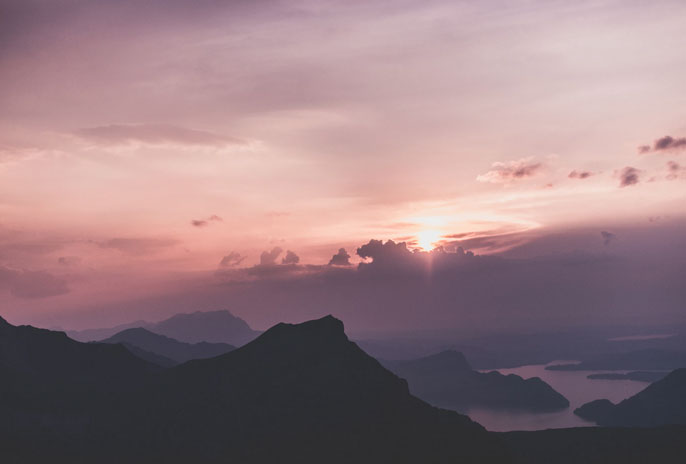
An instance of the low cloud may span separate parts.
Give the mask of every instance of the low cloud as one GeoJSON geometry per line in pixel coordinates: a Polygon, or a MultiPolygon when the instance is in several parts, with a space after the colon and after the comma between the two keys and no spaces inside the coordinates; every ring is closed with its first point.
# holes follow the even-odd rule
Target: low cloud
{"type": "Polygon", "coordinates": [[[638,184],[640,180],[641,171],[633,167],[628,166],[619,171],[620,187],[625,187],[638,184]]]}
{"type": "Polygon", "coordinates": [[[608,231],[601,231],[600,233],[603,240],[603,244],[606,246],[610,245],[611,242],[616,239],[616,234],[613,233],[608,231]]]}
{"type": "Polygon", "coordinates": [[[75,134],[86,141],[100,145],[112,146],[136,144],[157,145],[172,145],[195,146],[214,147],[218,148],[245,143],[241,140],[233,137],[221,135],[210,132],[163,124],[114,124],[112,125],[102,126],[80,129],[75,134]]]}
{"type": "Polygon", "coordinates": [[[219,268],[235,267],[242,263],[246,257],[242,256],[238,253],[232,251],[227,255],[223,257],[219,264],[219,268]]]}
{"type": "Polygon", "coordinates": [[[260,256],[260,265],[264,266],[268,266],[275,265],[277,259],[283,251],[283,249],[279,247],[275,247],[270,251],[263,251],[260,256]]]}
{"type": "Polygon", "coordinates": [[[208,226],[209,225],[213,222],[222,222],[223,220],[222,218],[216,215],[212,215],[204,219],[195,219],[191,221],[191,225],[195,227],[199,227],[199,228],[208,226]]]}
{"type": "Polygon", "coordinates": [[[101,242],[97,243],[99,247],[107,249],[114,249],[126,254],[135,255],[141,255],[153,253],[169,247],[173,246],[177,243],[175,240],[167,239],[137,238],[114,238],[101,242]]]}
{"type": "Polygon", "coordinates": [[[350,260],[350,256],[344,248],[340,248],[337,253],[333,255],[328,264],[331,266],[351,266],[350,260]]]}
{"type": "Polygon", "coordinates": [[[297,254],[290,250],[289,249],[286,253],[285,257],[282,259],[281,263],[285,265],[289,265],[298,264],[300,260],[299,256],[297,254]]]}
{"type": "Polygon", "coordinates": [[[580,171],[574,170],[569,173],[568,177],[574,179],[585,179],[594,175],[594,173],[590,171],[580,171]]]}
{"type": "Polygon", "coordinates": [[[666,177],[667,180],[675,180],[686,176],[686,167],[681,166],[680,164],[674,161],[667,161],[667,167],[668,173],[666,177]]]}
{"type": "Polygon", "coordinates": [[[652,152],[670,151],[673,150],[686,149],[686,137],[681,137],[677,138],[667,135],[654,141],[652,147],[649,145],[643,145],[638,148],[639,152],[644,154],[652,152]]]}
{"type": "Polygon", "coordinates": [[[0,266],[0,290],[9,290],[10,294],[18,298],[29,299],[45,298],[65,294],[70,291],[65,280],[44,271],[17,270],[0,266]]]}
{"type": "Polygon", "coordinates": [[[539,173],[543,167],[542,163],[535,161],[530,157],[504,163],[500,162],[492,163],[492,169],[484,174],[477,176],[477,181],[481,182],[502,183],[508,183],[517,180],[532,177],[539,173]]]}
{"type": "Polygon", "coordinates": [[[79,265],[82,261],[80,257],[76,256],[61,256],[63,257],[58,257],[57,261],[59,265],[64,266],[75,266],[79,265]]]}

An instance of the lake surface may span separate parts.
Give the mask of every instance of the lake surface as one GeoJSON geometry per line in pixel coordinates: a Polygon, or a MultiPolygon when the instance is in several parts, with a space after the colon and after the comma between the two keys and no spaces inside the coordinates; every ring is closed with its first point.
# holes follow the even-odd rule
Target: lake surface
{"type": "MultiPolygon", "coordinates": [[[[545,413],[536,413],[520,411],[507,411],[482,408],[473,408],[464,412],[487,429],[493,431],[534,430],[539,430],[551,428],[560,428],[594,426],[594,423],[585,421],[573,414],[574,409],[589,401],[605,398],[615,403],[632,396],[647,387],[650,383],[627,380],[591,380],[586,377],[590,374],[610,371],[554,371],[544,370],[547,365],[567,363],[571,361],[555,361],[545,365],[531,365],[505,369],[497,369],[502,375],[515,374],[524,378],[539,377],[568,399],[571,407],[560,411],[545,413]]],[[[615,373],[625,373],[628,371],[611,371],[615,373]]]]}

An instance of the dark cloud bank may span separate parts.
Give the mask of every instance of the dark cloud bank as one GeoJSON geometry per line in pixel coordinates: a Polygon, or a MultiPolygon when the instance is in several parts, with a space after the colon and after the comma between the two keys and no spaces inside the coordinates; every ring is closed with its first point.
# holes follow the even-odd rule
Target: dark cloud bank
{"type": "Polygon", "coordinates": [[[310,265],[276,260],[284,251],[278,248],[263,253],[262,264],[246,268],[222,268],[211,277],[166,296],[132,302],[126,306],[131,312],[146,311],[169,314],[190,308],[214,309],[228,308],[260,329],[281,321],[296,322],[331,313],[344,320],[351,329],[379,330],[436,328],[523,329],[685,321],[686,287],[682,284],[686,269],[686,239],[681,225],[630,230],[618,228],[610,232],[597,229],[574,235],[545,236],[500,256],[477,255],[461,248],[450,251],[439,249],[432,252],[411,251],[405,243],[372,240],[356,249],[356,255],[364,261],[355,266],[349,265],[349,254],[341,249],[327,265],[310,265]]]}

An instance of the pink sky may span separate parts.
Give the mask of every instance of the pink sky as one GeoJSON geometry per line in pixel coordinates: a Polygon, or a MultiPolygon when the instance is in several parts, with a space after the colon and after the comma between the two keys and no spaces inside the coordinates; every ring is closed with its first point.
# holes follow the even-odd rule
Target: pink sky
{"type": "MultiPolygon", "coordinates": [[[[231,268],[250,268],[260,263],[260,253],[277,247],[297,253],[301,264],[325,265],[341,246],[359,263],[354,250],[371,239],[404,241],[426,251],[439,244],[454,248],[458,240],[478,254],[501,254],[543,237],[587,231],[597,240],[588,251],[606,251],[600,231],[639,231],[635,243],[644,243],[645,229],[666,227],[674,237],[682,233],[686,199],[686,36],[683,32],[686,4],[679,1],[633,2],[480,2],[406,1],[337,2],[91,1],[3,0],[0,4],[0,304],[11,321],[76,326],[121,322],[145,310],[92,310],[96,307],[125,307],[129,299],[164,295],[217,270],[223,257],[235,253],[231,268]]],[[[256,324],[267,324],[289,316],[263,310],[256,324]]],[[[569,240],[566,251],[584,246],[569,240]]]]}

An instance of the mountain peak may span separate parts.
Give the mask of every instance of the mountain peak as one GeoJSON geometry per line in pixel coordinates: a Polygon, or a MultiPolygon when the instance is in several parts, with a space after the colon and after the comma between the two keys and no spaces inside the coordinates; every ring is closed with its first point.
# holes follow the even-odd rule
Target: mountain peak
{"type": "Polygon", "coordinates": [[[344,330],[344,325],[342,321],[330,315],[318,319],[312,320],[296,324],[284,323],[279,323],[268,330],[261,336],[257,339],[268,339],[274,337],[298,337],[301,341],[314,339],[321,340],[334,340],[349,341],[344,330]]]}

